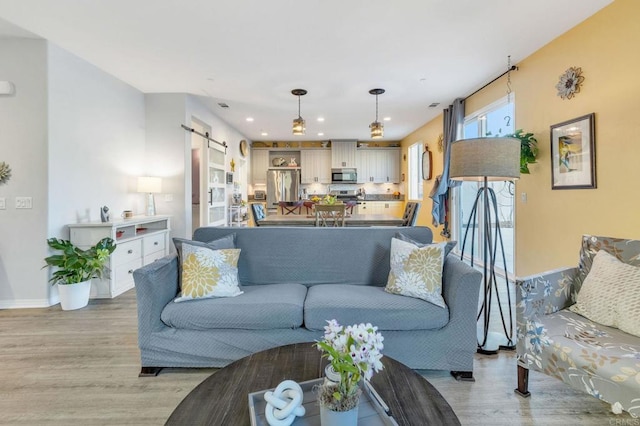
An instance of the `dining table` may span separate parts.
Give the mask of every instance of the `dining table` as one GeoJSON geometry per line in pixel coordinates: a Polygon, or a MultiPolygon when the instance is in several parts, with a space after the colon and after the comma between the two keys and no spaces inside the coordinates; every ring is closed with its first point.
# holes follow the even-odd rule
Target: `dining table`
{"type": "MultiPolygon", "coordinates": [[[[345,226],[350,227],[385,226],[401,226],[403,221],[402,218],[386,214],[348,214],[345,218],[345,226]]],[[[300,214],[296,215],[291,214],[287,215],[276,215],[269,215],[259,221],[259,226],[315,226],[315,215],[300,214]]]]}

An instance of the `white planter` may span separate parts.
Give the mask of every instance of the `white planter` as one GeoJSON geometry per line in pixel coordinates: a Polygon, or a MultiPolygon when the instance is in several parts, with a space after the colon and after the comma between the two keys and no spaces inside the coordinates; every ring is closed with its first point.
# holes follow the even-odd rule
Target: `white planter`
{"type": "Polygon", "coordinates": [[[358,406],[357,406],[351,410],[341,412],[333,411],[321,405],[320,408],[320,422],[322,426],[357,426],[358,420],[358,406]]]}
{"type": "Polygon", "coordinates": [[[64,285],[60,284],[57,285],[59,294],[60,303],[63,310],[73,310],[82,308],[88,305],[91,287],[91,279],[83,282],[74,284],[68,284],[64,285]]]}

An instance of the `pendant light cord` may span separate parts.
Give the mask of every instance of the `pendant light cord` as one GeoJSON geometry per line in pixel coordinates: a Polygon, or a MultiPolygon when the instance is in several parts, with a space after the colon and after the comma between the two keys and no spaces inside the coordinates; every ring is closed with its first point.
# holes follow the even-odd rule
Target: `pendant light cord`
{"type": "Polygon", "coordinates": [[[375,122],[378,122],[378,94],[376,94],[376,115],[375,122]]]}

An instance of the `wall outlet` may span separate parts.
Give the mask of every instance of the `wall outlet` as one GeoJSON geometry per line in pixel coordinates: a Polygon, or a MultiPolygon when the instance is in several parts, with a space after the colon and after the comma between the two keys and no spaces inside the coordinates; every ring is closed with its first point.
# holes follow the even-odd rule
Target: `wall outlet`
{"type": "Polygon", "coordinates": [[[32,207],[32,197],[16,197],[15,202],[15,208],[18,209],[31,209],[32,207]]]}
{"type": "Polygon", "coordinates": [[[522,203],[527,203],[527,194],[526,192],[522,192],[521,195],[521,199],[522,203]]]}
{"type": "Polygon", "coordinates": [[[167,202],[172,202],[173,200],[173,194],[165,194],[164,197],[164,201],[167,202]]]}
{"type": "Polygon", "coordinates": [[[5,197],[0,197],[0,210],[5,210],[6,208],[6,201],[5,197]]]}

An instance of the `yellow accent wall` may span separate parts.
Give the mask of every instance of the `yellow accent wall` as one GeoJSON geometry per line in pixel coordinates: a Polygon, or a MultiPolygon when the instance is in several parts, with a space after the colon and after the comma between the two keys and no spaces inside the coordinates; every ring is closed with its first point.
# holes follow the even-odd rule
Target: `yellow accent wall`
{"type": "MultiPolygon", "coordinates": [[[[401,165],[403,176],[408,177],[407,162],[408,149],[413,143],[421,142],[426,145],[432,153],[432,160],[433,164],[432,173],[433,178],[427,181],[423,181],[423,186],[424,200],[410,200],[413,201],[420,201],[421,205],[416,222],[416,226],[428,226],[432,228],[434,235],[434,241],[441,241],[444,239],[439,235],[442,230],[442,225],[435,230],[432,224],[432,203],[430,198],[428,197],[434,184],[435,177],[442,173],[443,166],[442,153],[439,152],[437,144],[438,138],[443,132],[443,116],[441,113],[439,116],[410,134],[401,141],[402,153],[402,163],[401,165]]],[[[404,186],[408,198],[408,183],[405,178],[404,186]]]]}
{"type": "MultiPolygon", "coordinates": [[[[617,0],[610,5],[518,63],[519,70],[510,74],[515,95],[516,127],[534,133],[539,143],[538,163],[530,166],[531,175],[523,175],[516,185],[516,275],[523,276],[563,266],[577,265],[581,234],[587,234],[640,239],[640,78],[636,75],[640,65],[640,27],[637,20],[640,15],[640,0],[617,0]],[[597,189],[551,190],[550,125],[595,112],[596,166],[597,189]],[[560,75],[571,66],[581,67],[585,78],[580,92],[573,99],[564,100],[557,96],[555,86],[560,75]],[[521,201],[522,193],[527,193],[527,203],[521,201]]],[[[504,96],[506,92],[506,82],[504,77],[466,101],[466,112],[471,113],[504,96]]],[[[441,115],[402,140],[403,151],[420,136],[425,142],[435,141],[443,121],[441,115]]],[[[424,216],[431,208],[426,189],[420,224],[431,224],[424,216]]],[[[434,155],[434,161],[441,168],[441,156],[434,155]]]]}

